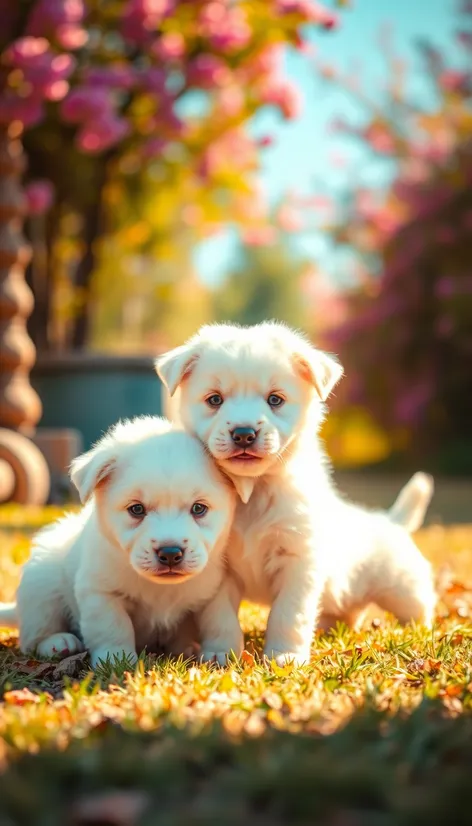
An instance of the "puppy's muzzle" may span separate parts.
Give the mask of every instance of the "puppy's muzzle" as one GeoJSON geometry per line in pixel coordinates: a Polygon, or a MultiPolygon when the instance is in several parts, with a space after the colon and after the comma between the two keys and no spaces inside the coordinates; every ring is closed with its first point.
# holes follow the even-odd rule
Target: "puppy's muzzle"
{"type": "Polygon", "coordinates": [[[178,567],[182,562],[184,558],[184,550],[178,546],[162,546],[157,548],[155,552],[158,560],[163,566],[167,566],[171,569],[178,567]]]}
{"type": "Polygon", "coordinates": [[[237,427],[232,430],[230,435],[234,444],[243,449],[252,446],[257,438],[258,433],[254,428],[246,426],[240,426],[242,427],[237,427]]]}

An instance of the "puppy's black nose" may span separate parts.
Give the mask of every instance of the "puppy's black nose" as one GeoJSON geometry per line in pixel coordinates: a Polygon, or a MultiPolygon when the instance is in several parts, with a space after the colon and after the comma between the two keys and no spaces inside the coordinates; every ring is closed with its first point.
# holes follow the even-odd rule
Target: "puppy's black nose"
{"type": "Polygon", "coordinates": [[[231,432],[231,436],[234,443],[240,447],[245,448],[253,444],[257,438],[257,434],[254,428],[248,427],[237,427],[231,432]]]}
{"type": "Polygon", "coordinates": [[[156,554],[158,559],[161,563],[170,567],[174,567],[182,562],[184,555],[184,550],[177,546],[164,546],[157,549],[156,554]]]}

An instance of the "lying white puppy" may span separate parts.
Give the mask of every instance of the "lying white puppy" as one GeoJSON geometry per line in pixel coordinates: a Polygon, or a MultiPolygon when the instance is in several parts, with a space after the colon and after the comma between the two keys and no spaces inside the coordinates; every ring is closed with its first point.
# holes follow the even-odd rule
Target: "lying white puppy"
{"type": "MultiPolygon", "coordinates": [[[[235,491],[195,437],[175,428],[166,420],[151,416],[117,424],[93,449],[73,461],[71,475],[85,505],[79,514],[72,514],[38,533],[33,542],[31,557],[24,569],[15,604],[0,609],[0,625],[10,625],[18,618],[21,651],[36,651],[42,658],[89,649],[93,666],[115,656],[136,659],[136,650],[168,643],[177,654],[190,640],[173,638],[187,626],[182,620],[190,612],[197,612],[204,658],[212,660],[220,631],[218,594],[224,572],[224,552],[231,526],[235,503],[235,491]]],[[[238,649],[242,644],[238,622],[227,628],[232,617],[226,618],[226,636],[238,649]]]]}
{"type": "Polygon", "coordinates": [[[336,359],[314,348],[297,333],[273,321],[245,328],[231,325],[205,325],[188,343],[158,358],[155,367],[171,396],[180,388],[180,416],[186,428],[198,436],[225,472],[231,476],[244,503],[237,506],[234,537],[229,552],[229,563],[234,576],[233,593],[225,611],[237,610],[241,598],[271,605],[264,652],[279,663],[291,660],[302,662],[309,660],[311,639],[318,621],[325,626],[339,619],[355,623],[368,602],[374,601],[404,622],[414,620],[430,624],[436,602],[430,566],[415,546],[405,528],[414,529],[421,523],[433,489],[428,476],[416,475],[389,514],[370,513],[344,501],[334,489],[317,433],[325,411],[324,402],[343,372],[336,359]]]}

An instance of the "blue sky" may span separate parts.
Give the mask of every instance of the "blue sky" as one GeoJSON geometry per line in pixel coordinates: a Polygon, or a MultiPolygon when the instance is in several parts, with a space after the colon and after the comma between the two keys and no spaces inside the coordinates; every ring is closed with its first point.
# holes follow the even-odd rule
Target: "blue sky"
{"type": "MultiPolygon", "coordinates": [[[[335,147],[356,161],[356,175],[375,183],[384,180],[378,166],[370,166],[353,146],[334,139],[328,128],[333,118],[339,116],[348,119],[359,117],[359,109],[348,95],[330,85],[322,85],[305,57],[292,50],[286,57],[287,75],[301,87],[305,102],[303,116],[295,122],[286,123],[274,112],[268,110],[260,115],[253,124],[254,133],[262,135],[271,134],[275,139],[274,145],[264,151],[262,158],[262,181],[271,201],[278,201],[288,189],[311,194],[325,193],[341,188],[346,181],[347,170],[334,167],[330,158],[335,147]]],[[[414,71],[419,59],[414,47],[415,39],[421,37],[451,51],[451,36],[455,23],[455,0],[352,0],[352,6],[340,13],[341,24],[338,30],[327,33],[314,31],[310,39],[316,48],[317,55],[323,62],[337,66],[344,72],[359,73],[362,86],[373,97],[381,94],[386,77],[385,61],[378,43],[378,34],[383,24],[389,23],[393,26],[395,52],[407,61],[412,82],[411,94],[427,107],[431,100],[429,87],[423,75],[414,71]]],[[[237,238],[234,232],[229,231],[199,245],[195,254],[195,265],[200,278],[209,285],[217,284],[231,268],[237,251],[237,238]]],[[[320,232],[313,231],[294,238],[294,245],[307,256],[320,265],[334,278],[338,277],[333,262],[333,251],[320,232]]]]}

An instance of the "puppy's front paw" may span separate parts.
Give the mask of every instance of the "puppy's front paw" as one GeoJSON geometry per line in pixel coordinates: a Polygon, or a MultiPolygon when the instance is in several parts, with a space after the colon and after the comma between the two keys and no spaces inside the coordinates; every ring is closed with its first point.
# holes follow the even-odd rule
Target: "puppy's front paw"
{"type": "Polygon", "coordinates": [[[85,651],[83,643],[73,634],[69,633],[58,633],[50,636],[38,644],[36,651],[38,656],[42,658],[48,658],[60,656],[62,658],[85,651]]]}
{"type": "Polygon", "coordinates": [[[201,647],[199,643],[193,642],[184,648],[182,654],[183,660],[193,660],[201,658],[201,647]]]}
{"type": "Polygon", "coordinates": [[[121,663],[125,660],[130,665],[135,665],[138,658],[135,650],[128,648],[113,647],[111,648],[102,648],[91,651],[90,655],[92,667],[95,669],[98,666],[108,664],[113,666],[117,662],[121,663]]]}
{"type": "Polygon", "coordinates": [[[241,655],[243,648],[243,643],[232,644],[221,641],[211,641],[207,643],[203,642],[201,651],[200,660],[207,663],[214,663],[224,667],[231,657],[238,657],[241,655]]]}
{"type": "Polygon", "coordinates": [[[212,649],[203,648],[201,652],[200,658],[201,662],[208,663],[212,663],[216,664],[220,666],[225,666],[227,662],[230,655],[229,651],[216,651],[212,649]]]}
{"type": "Polygon", "coordinates": [[[296,652],[273,649],[265,649],[264,656],[269,662],[274,660],[277,666],[282,667],[289,664],[292,664],[297,667],[308,664],[310,661],[310,656],[309,652],[296,652]]]}

